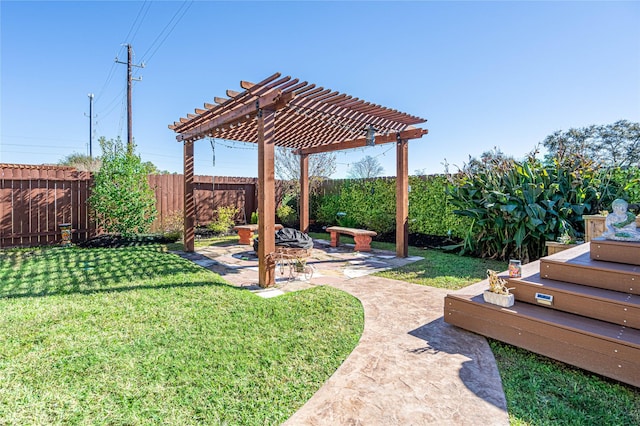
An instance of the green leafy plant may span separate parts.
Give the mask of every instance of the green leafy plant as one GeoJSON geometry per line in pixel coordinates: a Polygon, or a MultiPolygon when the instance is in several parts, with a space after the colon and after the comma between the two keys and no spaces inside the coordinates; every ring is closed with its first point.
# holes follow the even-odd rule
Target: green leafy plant
{"type": "Polygon", "coordinates": [[[163,233],[164,237],[171,240],[176,241],[182,237],[184,226],[184,215],[182,210],[175,210],[168,215],[164,221],[163,228],[163,233]]]}
{"type": "Polygon", "coordinates": [[[339,226],[349,228],[355,228],[358,226],[358,222],[351,216],[344,212],[338,212],[336,215],[337,219],[336,220],[339,226]]]}
{"type": "Polygon", "coordinates": [[[107,140],[103,136],[99,141],[102,151],[102,165],[100,169],[95,175],[89,203],[92,209],[93,214],[101,227],[107,232],[120,233],[124,235],[147,232],[157,213],[155,196],[153,191],[149,186],[147,178],[147,171],[139,156],[128,152],[126,147],[120,139],[107,140]]]}
{"type": "Polygon", "coordinates": [[[600,200],[598,170],[594,163],[584,157],[574,156],[562,162],[556,159],[552,164],[542,164],[531,155],[524,161],[507,160],[473,171],[461,172],[453,176],[448,191],[452,201],[459,209],[454,212],[470,219],[470,224],[465,236],[464,251],[480,256],[500,259],[517,258],[527,261],[544,256],[545,241],[554,241],[565,232],[578,237],[584,231],[582,216],[596,209],[600,200]]]}
{"type": "Polygon", "coordinates": [[[234,206],[228,205],[230,206],[221,206],[216,210],[217,218],[209,224],[209,228],[213,231],[218,234],[226,234],[232,229],[235,224],[234,218],[239,210],[234,206]]]}
{"type": "Polygon", "coordinates": [[[281,203],[276,210],[276,213],[282,224],[287,227],[294,227],[298,220],[297,207],[297,199],[294,194],[286,194],[281,203]]]}
{"type": "Polygon", "coordinates": [[[252,212],[251,214],[250,223],[253,224],[258,224],[258,212],[252,212]]]}
{"type": "MultiPolygon", "coordinates": [[[[396,178],[380,178],[365,180],[331,180],[320,194],[311,199],[311,213],[318,222],[327,225],[335,225],[348,220],[351,227],[363,227],[379,232],[390,232],[395,229],[396,191],[396,178]],[[347,217],[340,219],[337,215],[340,211],[349,213],[347,217]]],[[[416,232],[436,235],[463,236],[470,220],[452,213],[456,206],[451,203],[446,193],[447,180],[445,176],[413,176],[409,178],[411,189],[409,195],[409,214],[410,232],[416,232]]]]}
{"type": "Polygon", "coordinates": [[[454,214],[455,207],[447,193],[447,187],[449,183],[445,175],[431,175],[427,176],[409,176],[409,182],[411,190],[409,194],[409,233],[420,233],[433,235],[463,237],[470,222],[468,218],[454,214]]]}

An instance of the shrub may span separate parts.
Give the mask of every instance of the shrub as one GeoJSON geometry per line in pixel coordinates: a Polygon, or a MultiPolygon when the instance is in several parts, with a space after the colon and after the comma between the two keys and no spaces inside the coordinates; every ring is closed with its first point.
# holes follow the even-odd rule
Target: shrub
{"type": "Polygon", "coordinates": [[[294,227],[298,221],[297,204],[297,199],[293,194],[285,195],[280,205],[276,210],[276,213],[282,224],[286,227],[294,227]]]}
{"type": "Polygon", "coordinates": [[[340,210],[341,199],[339,194],[329,194],[317,197],[317,209],[315,213],[316,220],[321,224],[330,225],[335,225],[337,222],[337,215],[340,210]]]}
{"type": "Polygon", "coordinates": [[[234,227],[235,223],[234,218],[239,210],[234,206],[221,206],[216,210],[217,218],[208,225],[210,229],[217,234],[226,234],[234,227]]]}
{"type": "Polygon", "coordinates": [[[164,221],[163,228],[163,236],[169,240],[176,241],[183,237],[182,236],[184,225],[184,216],[182,210],[175,210],[168,214],[164,221]]]}
{"type": "Polygon", "coordinates": [[[447,193],[447,187],[449,183],[445,175],[431,175],[429,176],[410,176],[409,181],[411,189],[409,196],[409,232],[433,235],[463,237],[469,224],[468,218],[454,214],[455,207],[447,193]]]}
{"type": "Polygon", "coordinates": [[[253,224],[258,224],[258,212],[252,212],[251,214],[250,223],[253,224]]]}
{"type": "Polygon", "coordinates": [[[554,241],[565,233],[575,236],[582,234],[584,229],[582,215],[591,213],[598,208],[600,181],[597,175],[597,167],[589,160],[576,156],[562,163],[556,160],[552,164],[544,165],[530,155],[524,162],[511,160],[478,170],[461,172],[454,176],[448,190],[452,203],[459,208],[454,212],[467,217],[471,220],[465,236],[464,251],[480,256],[505,260],[512,257],[527,261],[536,259],[544,255],[545,241],[554,241]]]}
{"type": "Polygon", "coordinates": [[[147,232],[157,213],[155,196],[148,183],[146,168],[141,161],[140,157],[132,153],[128,153],[126,147],[120,139],[107,140],[103,136],[99,141],[102,151],[102,165],[100,169],[94,176],[94,183],[89,201],[93,213],[98,223],[107,233],[119,233],[125,236],[147,232]]]}
{"type": "MultiPolygon", "coordinates": [[[[396,199],[395,193],[396,187],[396,179],[381,178],[377,179],[332,181],[332,186],[337,193],[321,195],[312,198],[312,213],[318,222],[327,225],[341,224],[348,220],[350,227],[364,227],[380,233],[391,232],[395,229],[396,199]],[[346,216],[340,218],[338,212],[346,212],[346,216]]],[[[450,235],[463,237],[469,219],[453,214],[455,206],[450,202],[445,189],[448,182],[444,176],[415,176],[410,178],[411,190],[409,194],[409,214],[410,232],[440,235],[450,235]]]]}

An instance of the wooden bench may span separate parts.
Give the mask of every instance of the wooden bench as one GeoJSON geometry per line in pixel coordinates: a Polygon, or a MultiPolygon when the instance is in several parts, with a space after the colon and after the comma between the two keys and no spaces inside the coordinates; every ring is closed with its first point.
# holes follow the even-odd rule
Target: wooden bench
{"type": "MultiPolygon", "coordinates": [[[[248,245],[252,245],[252,239],[254,234],[258,229],[258,224],[249,224],[245,225],[239,225],[232,228],[237,231],[239,236],[239,244],[248,245]]],[[[276,231],[281,229],[284,227],[280,224],[275,224],[274,228],[276,231]]]]}
{"type": "Polygon", "coordinates": [[[326,231],[331,233],[331,247],[337,247],[339,244],[339,238],[340,234],[346,234],[354,237],[356,251],[362,251],[366,252],[371,251],[371,246],[372,237],[377,235],[376,232],[367,230],[334,226],[326,228],[326,231]]]}

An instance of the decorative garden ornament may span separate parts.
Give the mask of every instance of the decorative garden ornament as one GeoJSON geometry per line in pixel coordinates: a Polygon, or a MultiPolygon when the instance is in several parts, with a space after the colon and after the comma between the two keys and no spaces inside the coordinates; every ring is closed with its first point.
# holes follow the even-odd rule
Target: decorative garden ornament
{"type": "Polygon", "coordinates": [[[628,203],[622,199],[617,199],[613,201],[612,206],[613,213],[607,214],[605,222],[605,230],[601,237],[612,240],[625,241],[640,241],[640,234],[636,225],[636,216],[632,213],[628,211],[628,203]]]}

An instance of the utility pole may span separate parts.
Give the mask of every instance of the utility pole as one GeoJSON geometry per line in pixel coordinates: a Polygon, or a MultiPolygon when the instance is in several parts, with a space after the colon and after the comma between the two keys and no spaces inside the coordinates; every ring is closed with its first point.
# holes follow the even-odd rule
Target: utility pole
{"type": "Polygon", "coordinates": [[[90,121],[89,126],[89,156],[91,160],[92,158],[92,120],[93,122],[92,107],[93,103],[94,95],[93,93],[89,93],[88,95],[90,102],[89,117],[90,121]]]}
{"type": "Polygon", "coordinates": [[[127,62],[120,62],[116,56],[116,63],[125,64],[127,65],[127,150],[128,154],[133,154],[132,118],[132,80],[141,81],[142,77],[135,79],[132,78],[132,67],[144,68],[144,63],[140,64],[141,65],[132,64],[132,47],[130,44],[126,44],[127,48],[127,62]]]}

